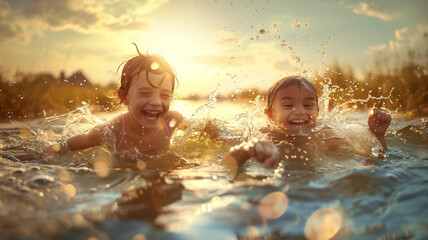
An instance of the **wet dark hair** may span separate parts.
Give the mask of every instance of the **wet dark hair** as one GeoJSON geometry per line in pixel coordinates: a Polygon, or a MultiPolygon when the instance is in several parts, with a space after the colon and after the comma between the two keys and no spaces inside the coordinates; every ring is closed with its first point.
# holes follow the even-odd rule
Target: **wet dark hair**
{"type": "Polygon", "coordinates": [[[117,91],[118,96],[121,103],[126,96],[129,90],[131,83],[132,78],[137,75],[139,75],[142,71],[146,71],[145,75],[148,82],[154,88],[160,87],[153,85],[149,78],[149,73],[159,74],[166,73],[160,84],[162,84],[163,80],[169,75],[172,79],[172,87],[171,91],[174,92],[176,85],[178,81],[175,71],[169,63],[161,56],[156,54],[152,55],[146,54],[141,54],[137,46],[134,42],[138,55],[131,58],[120,64],[117,70],[118,71],[123,64],[123,66],[120,78],[120,85],[117,91]]]}
{"type": "Polygon", "coordinates": [[[314,91],[316,95],[316,101],[318,105],[318,98],[316,89],[314,85],[308,80],[302,77],[298,76],[289,76],[281,79],[274,83],[269,89],[267,95],[267,109],[271,109],[273,102],[273,100],[279,90],[290,86],[297,85],[298,85],[300,89],[302,85],[303,86],[310,89],[314,91]]]}

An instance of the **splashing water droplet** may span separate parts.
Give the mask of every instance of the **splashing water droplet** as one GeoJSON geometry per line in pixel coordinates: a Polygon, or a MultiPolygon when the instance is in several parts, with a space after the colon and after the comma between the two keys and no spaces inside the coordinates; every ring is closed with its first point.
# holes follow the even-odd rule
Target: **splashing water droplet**
{"type": "Polygon", "coordinates": [[[301,27],[301,26],[297,19],[296,18],[296,22],[294,23],[293,27],[297,29],[301,27]]]}
{"type": "Polygon", "coordinates": [[[177,122],[177,120],[175,119],[171,119],[170,123],[169,121],[169,126],[172,128],[176,126],[177,122]]]}

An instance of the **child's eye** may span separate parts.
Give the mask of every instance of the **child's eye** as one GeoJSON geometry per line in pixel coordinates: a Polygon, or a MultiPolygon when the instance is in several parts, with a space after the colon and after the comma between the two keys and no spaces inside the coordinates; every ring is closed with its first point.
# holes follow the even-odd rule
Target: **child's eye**
{"type": "Polygon", "coordinates": [[[315,106],[312,104],[307,104],[305,105],[304,106],[304,107],[308,108],[312,108],[315,106]]]}
{"type": "Polygon", "coordinates": [[[293,107],[293,105],[291,104],[283,104],[284,107],[289,108],[293,107]]]}
{"type": "Polygon", "coordinates": [[[162,94],[161,97],[165,98],[169,98],[168,99],[172,97],[168,94],[162,94]]]}

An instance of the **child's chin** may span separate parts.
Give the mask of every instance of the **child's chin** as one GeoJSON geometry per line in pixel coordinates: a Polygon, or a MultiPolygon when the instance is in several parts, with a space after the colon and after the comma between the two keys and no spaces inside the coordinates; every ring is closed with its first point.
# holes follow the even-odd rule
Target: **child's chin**
{"type": "Polygon", "coordinates": [[[143,118],[141,122],[141,125],[145,128],[157,128],[159,124],[160,119],[149,119],[143,118]]]}
{"type": "Polygon", "coordinates": [[[292,126],[288,127],[285,131],[287,134],[292,135],[307,135],[311,133],[309,132],[311,132],[309,127],[295,127],[292,126]]]}

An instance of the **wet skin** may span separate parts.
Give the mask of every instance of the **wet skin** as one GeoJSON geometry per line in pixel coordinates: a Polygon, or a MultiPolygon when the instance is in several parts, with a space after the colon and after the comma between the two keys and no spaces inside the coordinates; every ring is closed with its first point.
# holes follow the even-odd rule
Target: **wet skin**
{"type": "Polygon", "coordinates": [[[304,86],[293,85],[288,87],[278,90],[272,102],[271,109],[266,109],[266,113],[273,124],[279,125],[279,127],[285,130],[289,134],[309,134],[311,129],[316,126],[316,120],[318,115],[317,98],[316,94],[313,90],[309,89],[304,86]]]}
{"type": "Polygon", "coordinates": [[[162,123],[162,119],[164,118],[170,107],[172,92],[172,81],[171,76],[165,73],[163,74],[157,74],[149,73],[148,77],[150,81],[156,88],[150,85],[146,77],[146,72],[142,71],[140,74],[133,77],[130,88],[123,103],[128,107],[129,111],[130,128],[141,131],[141,129],[150,131],[156,129],[163,128],[162,123]]]}

